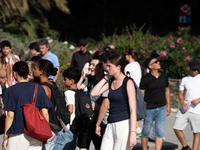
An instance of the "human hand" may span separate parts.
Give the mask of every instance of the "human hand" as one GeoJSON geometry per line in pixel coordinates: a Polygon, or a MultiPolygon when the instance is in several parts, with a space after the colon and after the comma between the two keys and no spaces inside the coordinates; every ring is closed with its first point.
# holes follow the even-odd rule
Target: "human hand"
{"type": "Polygon", "coordinates": [[[196,100],[192,100],[191,103],[195,105],[197,105],[200,101],[200,99],[194,99],[196,100]]]}
{"type": "Polygon", "coordinates": [[[136,138],[136,132],[130,132],[130,147],[134,147],[137,143],[136,138]]]}
{"type": "Polygon", "coordinates": [[[188,109],[189,107],[187,103],[183,102],[181,104],[184,109],[188,109]]]}
{"type": "Polygon", "coordinates": [[[89,74],[89,67],[85,68],[82,70],[82,76],[85,77],[89,74]]]}
{"type": "Polygon", "coordinates": [[[167,106],[166,113],[167,116],[169,116],[171,112],[171,110],[170,106],[167,106]]]}
{"type": "Polygon", "coordinates": [[[4,140],[2,144],[2,150],[7,150],[6,145],[7,147],[8,141],[9,140],[4,140]]]}
{"type": "Polygon", "coordinates": [[[92,109],[93,110],[95,110],[95,102],[91,101],[92,109]]]}
{"type": "Polygon", "coordinates": [[[101,135],[101,127],[98,125],[96,125],[95,133],[100,137],[101,135]]]}

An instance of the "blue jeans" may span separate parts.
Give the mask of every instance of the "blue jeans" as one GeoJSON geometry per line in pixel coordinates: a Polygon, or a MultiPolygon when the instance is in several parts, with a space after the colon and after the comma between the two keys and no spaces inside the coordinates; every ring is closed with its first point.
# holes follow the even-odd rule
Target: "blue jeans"
{"type": "Polygon", "coordinates": [[[55,143],[57,139],[57,131],[52,131],[52,135],[54,135],[49,139],[47,140],[47,144],[45,144],[42,148],[42,150],[53,150],[55,143]]]}
{"type": "Polygon", "coordinates": [[[72,133],[70,130],[68,130],[65,132],[64,132],[63,128],[59,133],[58,131],[58,136],[53,150],[75,150],[76,148],[76,141],[77,135],[72,133]]]}
{"type": "Polygon", "coordinates": [[[143,127],[142,132],[142,137],[149,137],[150,132],[153,125],[153,121],[155,121],[155,127],[156,133],[156,137],[160,138],[164,138],[165,136],[165,129],[166,113],[166,106],[163,106],[163,107],[152,109],[147,109],[146,112],[147,110],[147,115],[144,119],[143,127]]]}

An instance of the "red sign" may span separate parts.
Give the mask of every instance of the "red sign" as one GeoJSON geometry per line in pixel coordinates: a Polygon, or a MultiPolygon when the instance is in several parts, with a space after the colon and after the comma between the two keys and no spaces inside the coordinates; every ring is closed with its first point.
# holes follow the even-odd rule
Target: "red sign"
{"type": "Polygon", "coordinates": [[[180,16],[191,16],[191,4],[180,4],[179,15],[180,16]]]}
{"type": "Polygon", "coordinates": [[[179,7],[179,23],[191,23],[191,9],[192,11],[191,7],[192,8],[191,5],[192,4],[180,4],[179,7]]]}

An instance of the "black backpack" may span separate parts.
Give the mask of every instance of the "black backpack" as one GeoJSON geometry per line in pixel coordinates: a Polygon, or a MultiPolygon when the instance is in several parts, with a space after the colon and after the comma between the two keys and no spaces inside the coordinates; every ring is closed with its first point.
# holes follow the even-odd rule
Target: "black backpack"
{"type": "Polygon", "coordinates": [[[91,101],[89,95],[85,95],[87,94],[82,90],[73,90],[71,91],[75,91],[75,117],[70,128],[70,130],[74,133],[86,132],[86,131],[90,129],[92,121],[93,113],[92,107],[91,105],[91,101]]]}
{"type": "Polygon", "coordinates": [[[53,85],[52,85],[47,82],[44,82],[39,85],[44,85],[48,86],[51,90],[51,101],[53,105],[54,106],[49,109],[49,122],[51,129],[55,130],[59,130],[58,131],[62,129],[62,127],[59,120],[60,118],[64,123],[66,126],[69,122],[70,124],[70,113],[67,107],[66,106],[66,102],[64,96],[60,91],[55,83],[53,81],[53,85]]]}

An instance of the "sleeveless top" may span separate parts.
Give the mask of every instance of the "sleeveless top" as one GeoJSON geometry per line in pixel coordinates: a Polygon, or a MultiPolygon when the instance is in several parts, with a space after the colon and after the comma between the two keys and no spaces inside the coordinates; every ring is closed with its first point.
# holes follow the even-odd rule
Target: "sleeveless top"
{"type": "Polygon", "coordinates": [[[124,98],[123,96],[122,89],[122,84],[118,89],[114,90],[113,91],[110,87],[109,91],[108,98],[110,102],[109,115],[108,119],[108,123],[113,123],[125,120],[130,119],[130,115],[129,111],[127,107],[128,107],[127,103],[124,98]]]}

